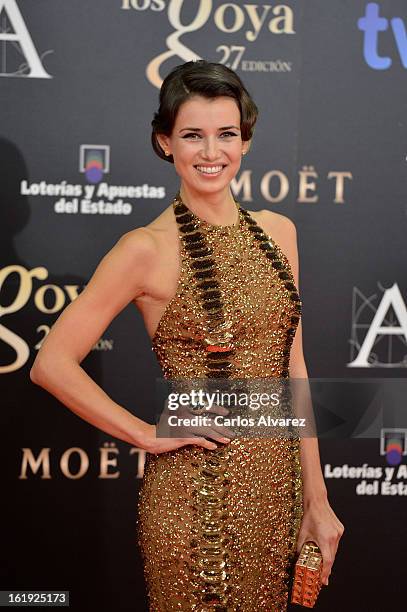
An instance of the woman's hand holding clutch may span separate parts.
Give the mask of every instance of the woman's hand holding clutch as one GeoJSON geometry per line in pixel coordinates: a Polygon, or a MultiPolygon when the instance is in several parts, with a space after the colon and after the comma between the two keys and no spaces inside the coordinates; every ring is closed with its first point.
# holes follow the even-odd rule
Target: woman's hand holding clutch
{"type": "Polygon", "coordinates": [[[311,501],[305,501],[302,522],[297,541],[297,552],[299,553],[304,542],[310,540],[316,543],[319,547],[321,551],[323,560],[321,579],[322,584],[328,585],[329,577],[335,558],[340,540],[344,531],[344,526],[335,514],[330,505],[326,496],[320,499],[311,501]]]}

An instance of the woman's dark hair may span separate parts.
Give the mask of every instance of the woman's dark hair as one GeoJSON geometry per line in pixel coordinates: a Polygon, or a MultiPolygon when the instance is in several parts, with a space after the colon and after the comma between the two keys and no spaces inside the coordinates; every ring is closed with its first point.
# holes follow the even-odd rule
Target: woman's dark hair
{"type": "Polygon", "coordinates": [[[151,138],[153,149],[160,158],[170,162],[174,162],[172,155],[166,156],[157,139],[157,134],[171,135],[178,111],[181,105],[189,99],[196,95],[211,99],[221,96],[227,96],[235,99],[240,110],[241,122],[240,128],[243,141],[251,140],[258,114],[258,108],[238,76],[234,71],[222,64],[200,60],[196,61],[190,61],[175,67],[164,80],[161,87],[159,97],[159,110],[154,114],[154,118],[151,123],[153,128],[151,138]]]}

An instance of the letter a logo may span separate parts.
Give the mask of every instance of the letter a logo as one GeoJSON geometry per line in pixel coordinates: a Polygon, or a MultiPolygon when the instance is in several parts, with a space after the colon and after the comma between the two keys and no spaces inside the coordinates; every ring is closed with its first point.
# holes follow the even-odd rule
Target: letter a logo
{"type": "Polygon", "coordinates": [[[36,50],[28,30],[15,0],[0,0],[0,42],[11,44],[1,44],[0,59],[0,76],[12,76],[36,78],[53,78],[46,71],[36,50]],[[11,46],[23,59],[14,71],[6,71],[6,62],[12,60],[11,46]]]}
{"type": "Polygon", "coordinates": [[[352,347],[358,351],[357,356],[346,366],[351,367],[407,367],[407,352],[397,361],[395,357],[396,348],[396,340],[400,341],[401,352],[406,351],[407,341],[407,309],[399,288],[395,282],[392,287],[384,290],[383,295],[370,323],[366,324],[362,323],[360,319],[365,309],[374,310],[373,300],[377,295],[369,299],[365,298],[361,306],[357,307],[355,302],[353,309],[353,337],[351,343],[352,347]],[[368,327],[365,339],[361,343],[357,337],[357,329],[368,327]],[[391,307],[393,313],[387,314],[391,307]]]}

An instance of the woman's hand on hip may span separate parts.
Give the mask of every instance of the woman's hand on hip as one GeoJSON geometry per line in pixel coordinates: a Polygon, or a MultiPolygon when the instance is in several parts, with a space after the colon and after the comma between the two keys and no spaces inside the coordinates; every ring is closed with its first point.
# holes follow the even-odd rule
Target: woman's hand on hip
{"type": "MultiPolygon", "coordinates": [[[[200,423],[194,424],[192,420],[194,416],[198,416],[194,410],[187,406],[182,408],[177,414],[178,418],[186,419],[186,425],[179,425],[174,429],[174,433],[171,437],[157,436],[160,426],[151,425],[151,429],[143,446],[146,451],[155,454],[166,452],[180,448],[187,445],[195,445],[212,450],[218,448],[217,443],[228,444],[235,436],[234,432],[219,421],[215,422],[213,415],[226,416],[229,412],[225,407],[215,405],[204,412],[206,420],[204,424],[200,423]],[[177,433],[180,437],[174,437],[177,433]]],[[[203,416],[202,412],[199,416],[203,416]]]]}

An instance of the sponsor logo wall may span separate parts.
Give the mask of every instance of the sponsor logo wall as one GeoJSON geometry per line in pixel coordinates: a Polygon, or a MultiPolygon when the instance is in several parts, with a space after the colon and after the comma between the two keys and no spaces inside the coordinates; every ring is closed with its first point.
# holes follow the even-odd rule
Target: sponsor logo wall
{"type": "MultiPolygon", "coordinates": [[[[80,4],[24,0],[0,0],[0,254],[0,363],[3,496],[0,589],[69,590],[73,610],[147,610],[141,563],[135,541],[135,509],[146,454],[94,429],[29,380],[29,369],[44,339],[60,313],[83,290],[101,258],[125,232],[149,222],[169,205],[178,185],[174,169],[157,158],[150,145],[150,126],[162,79],[177,64],[201,58],[224,63],[239,73],[261,109],[253,145],[232,185],[235,196],[248,210],[271,209],[288,216],[297,224],[305,351],[309,377],[364,378],[405,378],[407,365],[407,140],[405,100],[407,57],[407,5],[400,0],[378,2],[323,0],[254,3],[213,0],[93,0],[80,4]]],[[[405,499],[407,492],[407,431],[400,423],[383,420],[377,437],[321,439],[319,448],[331,504],[346,528],[328,587],[320,595],[320,610],[385,610],[399,605],[401,595],[394,587],[404,577],[403,544],[406,540],[405,499]],[[381,559],[392,558],[392,583],[386,584],[381,559]]],[[[112,398],[141,418],[152,421],[156,380],[161,374],[139,314],[131,304],[109,326],[81,365],[112,398]]]]}

